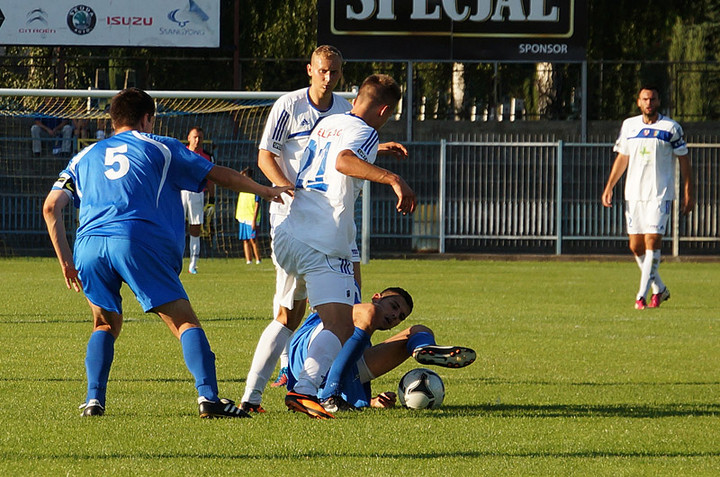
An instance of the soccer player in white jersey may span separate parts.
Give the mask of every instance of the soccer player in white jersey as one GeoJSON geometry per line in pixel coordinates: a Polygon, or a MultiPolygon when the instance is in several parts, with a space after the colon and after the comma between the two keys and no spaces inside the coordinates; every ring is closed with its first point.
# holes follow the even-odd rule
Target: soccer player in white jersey
{"type": "Polygon", "coordinates": [[[353,334],[352,311],[355,295],[351,250],[355,236],[354,203],[364,180],[390,185],[398,198],[396,209],[403,214],[413,212],[416,203],[414,193],[400,176],[374,165],[378,149],[378,131],[393,113],[401,96],[400,88],[392,78],[386,75],[372,75],[363,81],[350,113],[334,115],[321,119],[313,129],[299,168],[294,200],[287,218],[275,227],[273,243],[273,261],[288,274],[296,278],[298,285],[306,289],[309,303],[318,313],[325,327],[315,338],[309,349],[303,372],[297,377],[297,385],[286,394],[286,405],[291,409],[321,419],[334,417],[321,406],[316,396],[318,388],[345,341],[353,334]]]}
{"type": "Polygon", "coordinates": [[[153,312],[160,316],[181,344],[186,365],[195,379],[200,417],[250,417],[231,401],[219,398],[214,354],[179,278],[186,236],[180,190],[201,191],[208,180],[238,192],[250,192],[271,200],[281,200],[280,195],[287,187],[274,188],[263,186],[229,168],[217,166],[186,148],[176,139],[151,134],[155,112],[154,100],[146,93],[136,88],[128,88],[117,94],[111,102],[110,112],[115,134],[84,149],[70,161],[46,198],[43,213],[68,289],[84,290],[93,316],[93,331],[88,342],[85,362],[87,377],[87,397],[81,407],[83,416],[100,416],[104,414],[108,378],[114,355],[114,345],[123,324],[121,289],[123,282],[128,284],[145,312],[153,312]],[[79,210],[79,223],[73,254],[67,240],[62,211],[72,201],[79,210]]]}
{"type": "MultiPolygon", "coordinates": [[[[192,274],[197,274],[197,264],[200,254],[200,234],[206,213],[209,221],[214,213],[215,203],[215,185],[209,180],[205,190],[198,192],[182,190],[181,195],[183,203],[184,212],[188,222],[189,244],[190,260],[188,268],[188,272],[192,274]],[[205,206],[205,191],[208,191],[208,202],[205,206]]],[[[204,133],[203,129],[198,126],[194,126],[189,130],[187,138],[188,144],[188,149],[203,157],[210,162],[214,162],[213,156],[203,149],[204,133]]]]}
{"type": "MultiPolygon", "coordinates": [[[[337,48],[323,44],[314,51],[306,69],[311,82],[310,86],[285,94],[276,101],[270,113],[259,145],[258,166],[274,185],[293,185],[296,181],[299,164],[313,127],[320,118],[330,115],[349,111],[352,106],[348,101],[333,92],[342,76],[342,55],[337,48]]],[[[305,289],[297,289],[294,277],[288,276],[280,267],[276,267],[276,289],[273,301],[273,319],[263,332],[258,342],[247,378],[241,406],[244,410],[252,412],[264,412],[261,403],[262,394],[280,356],[281,369],[278,384],[286,383],[287,363],[286,346],[294,330],[298,327],[304,316],[306,303],[305,289]]],[[[269,211],[272,237],[276,226],[285,219],[290,209],[292,199],[285,198],[284,204],[271,203],[269,211]]],[[[380,144],[380,153],[402,158],[407,157],[407,150],[397,142],[380,144]]],[[[359,251],[354,246],[352,258],[356,282],[360,285],[359,251]]]]}
{"type": "Polygon", "coordinates": [[[630,248],[641,270],[641,279],[635,302],[635,309],[656,308],[670,297],[670,292],[660,277],[658,269],[660,263],[662,239],[665,234],[675,193],[675,157],[680,165],[683,194],[682,211],[685,215],[692,210],[695,204],[692,170],[682,128],[677,122],[659,113],[660,100],[658,87],[645,85],[639,90],[637,104],[642,114],[626,119],[623,123],[614,150],[617,154],[602,196],[602,202],[605,207],[612,207],[613,187],[627,170],[625,185],[626,222],[630,248]],[[652,295],[648,304],[645,297],[652,286],[652,295]]]}

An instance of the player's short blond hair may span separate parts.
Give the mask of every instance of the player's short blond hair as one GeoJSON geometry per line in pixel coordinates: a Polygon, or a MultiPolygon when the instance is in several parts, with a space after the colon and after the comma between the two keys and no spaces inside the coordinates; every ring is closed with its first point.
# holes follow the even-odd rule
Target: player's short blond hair
{"type": "Polygon", "coordinates": [[[339,49],[333,46],[329,45],[319,45],[313,52],[311,56],[311,62],[315,57],[324,58],[328,58],[337,57],[342,62],[344,61],[342,54],[339,49]]]}

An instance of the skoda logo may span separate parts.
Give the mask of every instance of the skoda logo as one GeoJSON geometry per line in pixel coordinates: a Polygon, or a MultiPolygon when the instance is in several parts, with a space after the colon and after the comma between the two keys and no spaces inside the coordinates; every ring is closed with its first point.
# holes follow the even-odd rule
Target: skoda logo
{"type": "Polygon", "coordinates": [[[67,22],[68,26],[72,32],[78,35],[84,35],[91,32],[94,28],[96,24],[96,16],[94,11],[90,7],[83,5],[77,5],[70,10],[67,15],[67,22]]]}

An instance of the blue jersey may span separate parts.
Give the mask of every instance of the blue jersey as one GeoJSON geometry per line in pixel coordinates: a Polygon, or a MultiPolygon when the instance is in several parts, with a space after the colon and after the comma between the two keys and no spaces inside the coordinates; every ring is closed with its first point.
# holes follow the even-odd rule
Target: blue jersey
{"type": "Polygon", "coordinates": [[[87,147],[72,159],[52,189],[71,190],[75,206],[79,208],[79,225],[76,238],[87,236],[99,236],[123,238],[141,242],[173,260],[182,260],[185,232],[183,209],[180,190],[203,191],[206,176],[213,166],[211,162],[189,150],[179,141],[172,138],[143,133],[134,130],[121,133],[87,147]],[[72,187],[63,187],[68,182],[74,183],[72,187]]]}
{"type": "MultiPolygon", "coordinates": [[[[310,343],[322,326],[322,321],[317,313],[312,313],[292,336],[289,349],[288,384],[288,389],[292,389],[302,371],[310,343]]],[[[340,380],[341,397],[355,407],[366,407],[370,406],[371,392],[370,383],[361,383],[357,366],[354,362],[340,380]]],[[[365,345],[365,349],[369,348],[371,345],[369,337],[365,345]]],[[[326,384],[323,380],[321,388],[326,384]]]]}

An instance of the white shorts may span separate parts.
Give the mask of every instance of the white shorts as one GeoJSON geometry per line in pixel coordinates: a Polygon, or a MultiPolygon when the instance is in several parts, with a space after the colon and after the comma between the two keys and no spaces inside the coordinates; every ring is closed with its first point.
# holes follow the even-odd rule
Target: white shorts
{"type": "Polygon", "coordinates": [[[204,222],[204,192],[193,192],[182,190],[181,195],[185,217],[190,225],[202,225],[204,222]]]}
{"type": "MultiPolygon", "coordinates": [[[[276,264],[276,285],[275,294],[273,298],[273,316],[277,316],[281,306],[288,309],[293,309],[295,301],[307,299],[308,295],[304,278],[299,280],[285,272],[282,268],[276,264]]],[[[275,228],[285,220],[288,215],[276,214],[271,214],[270,219],[271,228],[270,233],[274,245],[275,228]]],[[[356,246],[351,248],[352,262],[360,262],[360,253],[356,246]]],[[[352,244],[355,245],[355,240],[352,244]]]]}
{"type": "Polygon", "coordinates": [[[352,306],[354,302],[355,288],[352,262],[347,259],[330,257],[293,238],[286,230],[280,228],[275,230],[272,246],[272,258],[276,266],[280,268],[290,277],[296,278],[296,287],[305,286],[310,307],[315,307],[329,303],[342,303],[352,306]]]}
{"type": "Polygon", "coordinates": [[[667,227],[672,208],[672,201],[668,200],[664,201],[651,200],[649,201],[626,201],[626,210],[625,215],[628,235],[641,234],[656,234],[665,235],[667,231],[667,227]]]}

